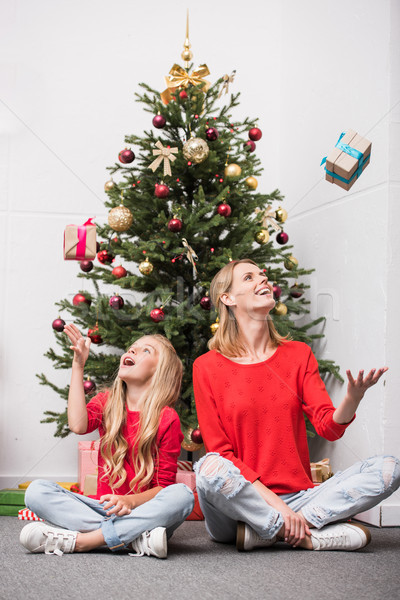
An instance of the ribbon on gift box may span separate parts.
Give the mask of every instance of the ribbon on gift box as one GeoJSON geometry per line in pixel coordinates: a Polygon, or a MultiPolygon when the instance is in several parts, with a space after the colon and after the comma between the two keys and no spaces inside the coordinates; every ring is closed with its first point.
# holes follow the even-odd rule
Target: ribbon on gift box
{"type": "MultiPolygon", "coordinates": [[[[351,177],[347,179],[342,177],[335,173],[330,171],[325,167],[326,173],[332,177],[337,179],[345,183],[350,183],[354,178],[358,178],[361,174],[363,170],[363,165],[370,159],[370,153],[363,159],[363,153],[354,148],[349,145],[342,142],[341,141],[346,132],[342,132],[339,137],[338,141],[335,146],[340,150],[351,156],[359,161],[358,167],[351,177]]],[[[321,161],[320,166],[326,163],[327,157],[326,155],[321,161]]]]}

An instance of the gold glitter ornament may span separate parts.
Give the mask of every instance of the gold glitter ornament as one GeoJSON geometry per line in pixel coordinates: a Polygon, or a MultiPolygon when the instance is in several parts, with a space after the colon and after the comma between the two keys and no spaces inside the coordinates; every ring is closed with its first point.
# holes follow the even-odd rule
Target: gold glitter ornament
{"type": "Polygon", "coordinates": [[[182,448],[188,452],[192,452],[198,450],[202,447],[203,444],[199,444],[194,442],[191,438],[191,435],[193,431],[193,428],[188,428],[186,432],[184,434],[184,438],[181,444],[182,448]]]}
{"type": "Polygon", "coordinates": [[[278,302],[277,301],[273,310],[274,313],[279,316],[283,316],[286,315],[288,310],[286,305],[283,303],[279,301],[278,302]]]}
{"type": "Polygon", "coordinates": [[[152,272],[154,267],[153,266],[151,262],[146,258],[144,261],[139,264],[139,271],[144,275],[148,275],[152,272]]]}
{"type": "Polygon", "coordinates": [[[292,255],[285,259],[284,264],[285,268],[290,271],[294,270],[296,269],[298,265],[298,260],[292,255]]]}
{"type": "Polygon", "coordinates": [[[258,181],[254,176],[250,176],[245,179],[245,183],[248,188],[252,190],[256,190],[258,186],[258,181]]]}
{"type": "Polygon", "coordinates": [[[211,325],[210,328],[212,335],[216,335],[215,334],[219,327],[219,319],[217,316],[216,321],[216,322],[211,325]]]}
{"type": "Polygon", "coordinates": [[[208,156],[209,152],[209,148],[204,139],[193,137],[183,144],[183,154],[185,158],[193,163],[198,164],[202,163],[208,156]]]}
{"type": "Polygon", "coordinates": [[[279,223],[283,223],[287,220],[288,214],[286,210],[280,207],[276,210],[275,214],[275,218],[279,223]]]}
{"type": "Polygon", "coordinates": [[[132,224],[133,220],[133,216],[130,210],[122,204],[110,210],[108,217],[108,223],[110,227],[114,230],[118,232],[123,232],[128,230],[132,224]]]}
{"type": "Polygon", "coordinates": [[[240,166],[234,163],[230,163],[232,164],[228,164],[225,168],[225,177],[233,179],[240,177],[242,171],[240,166]]]}
{"type": "Polygon", "coordinates": [[[266,244],[269,240],[269,233],[267,229],[262,229],[257,232],[256,231],[255,238],[256,242],[262,245],[266,244]]]}
{"type": "Polygon", "coordinates": [[[112,190],[116,187],[116,184],[112,178],[109,181],[105,182],[104,187],[104,191],[107,192],[111,191],[112,190]]]}

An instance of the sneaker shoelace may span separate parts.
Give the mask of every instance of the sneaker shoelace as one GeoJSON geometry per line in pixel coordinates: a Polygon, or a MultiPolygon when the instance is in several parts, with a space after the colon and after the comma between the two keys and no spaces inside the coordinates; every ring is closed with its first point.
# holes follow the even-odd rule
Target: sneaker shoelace
{"type": "Polygon", "coordinates": [[[45,554],[55,554],[59,556],[62,556],[64,552],[71,552],[75,541],[75,535],[71,532],[67,532],[63,533],[61,532],[45,531],[44,533],[47,538],[45,544],[45,554]]]}
{"type": "Polygon", "coordinates": [[[137,538],[133,540],[131,544],[134,551],[135,549],[135,553],[129,553],[129,556],[139,557],[144,556],[144,554],[150,555],[148,540],[150,537],[150,532],[146,531],[137,538]]]}
{"type": "Polygon", "coordinates": [[[320,545],[320,549],[323,548],[329,548],[333,546],[338,547],[346,547],[346,537],[345,532],[340,534],[338,533],[334,535],[328,532],[324,533],[325,532],[319,532],[318,539],[320,545]]]}

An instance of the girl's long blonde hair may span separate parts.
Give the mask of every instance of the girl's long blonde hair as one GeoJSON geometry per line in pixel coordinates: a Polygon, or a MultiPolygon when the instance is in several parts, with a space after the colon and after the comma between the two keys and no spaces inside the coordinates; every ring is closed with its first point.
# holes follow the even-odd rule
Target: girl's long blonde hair
{"type": "MultiPolygon", "coordinates": [[[[132,450],[132,462],[135,472],[135,478],[128,483],[132,492],[137,492],[149,485],[153,477],[158,457],[156,438],[162,409],[167,406],[173,407],[179,396],[182,378],[182,363],[170,341],[162,335],[157,334],[144,337],[152,338],[158,345],[159,357],[156,369],[145,397],[143,400],[140,415],[138,434],[132,450]]],[[[125,482],[127,475],[124,465],[124,461],[128,448],[128,442],[121,433],[127,417],[126,400],[127,385],[117,376],[110,390],[104,412],[103,423],[105,433],[100,442],[100,451],[105,463],[104,476],[107,477],[111,488],[116,490],[125,482]]]]}
{"type": "MultiPolygon", "coordinates": [[[[240,329],[233,310],[222,302],[221,297],[224,293],[229,293],[231,289],[233,281],[233,272],[236,265],[243,263],[247,263],[258,266],[255,262],[249,259],[243,259],[230,262],[219,271],[214,277],[210,286],[210,294],[211,300],[219,315],[219,326],[213,337],[209,340],[208,345],[210,350],[214,349],[226,356],[231,357],[242,356],[247,353],[246,347],[241,337],[240,329]]],[[[277,331],[269,314],[268,313],[267,323],[269,331],[270,337],[275,346],[281,345],[289,336],[281,336],[277,331]]]]}

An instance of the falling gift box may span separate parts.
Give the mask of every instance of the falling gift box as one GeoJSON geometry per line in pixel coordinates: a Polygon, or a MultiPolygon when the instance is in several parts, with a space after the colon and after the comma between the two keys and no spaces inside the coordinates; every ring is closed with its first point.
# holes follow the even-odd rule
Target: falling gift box
{"type": "Polygon", "coordinates": [[[64,260],[90,260],[96,257],[96,225],[92,223],[92,219],[88,219],[83,225],[67,225],[64,232],[64,260]]]}
{"type": "Polygon", "coordinates": [[[88,475],[94,475],[97,477],[98,462],[99,440],[94,441],[84,441],[78,442],[78,481],[80,490],[83,491],[85,486],[85,477],[88,475]]]}
{"type": "Polygon", "coordinates": [[[346,133],[342,133],[335,147],[328,156],[322,159],[321,165],[326,163],[325,169],[326,175],[326,180],[339,186],[348,191],[359,177],[370,161],[371,147],[371,142],[359,135],[354,130],[350,130],[346,133]]]}

